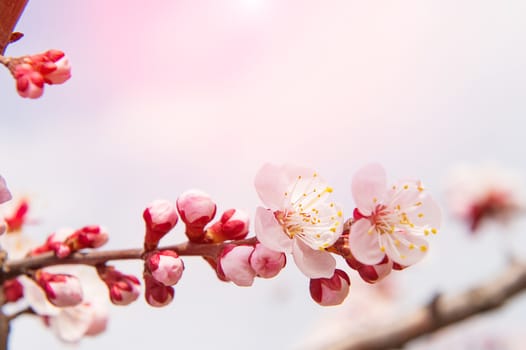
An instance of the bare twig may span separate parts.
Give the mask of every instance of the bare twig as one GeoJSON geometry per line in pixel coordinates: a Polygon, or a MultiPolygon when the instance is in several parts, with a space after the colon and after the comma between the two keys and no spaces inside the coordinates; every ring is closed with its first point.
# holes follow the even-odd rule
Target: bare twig
{"type": "Polygon", "coordinates": [[[500,307],[517,294],[526,291],[526,263],[513,262],[509,268],[497,277],[490,280],[484,284],[457,295],[451,296],[447,295],[437,296],[432,300],[430,304],[397,321],[390,326],[380,328],[370,329],[362,335],[348,336],[334,343],[329,349],[336,350],[350,350],[387,349],[400,348],[408,342],[426,334],[431,333],[446,326],[454,324],[468,318],[500,307]]]}
{"type": "MultiPolygon", "coordinates": [[[[142,248],[105,251],[77,252],[66,258],[58,258],[51,252],[32,257],[16,260],[6,262],[3,267],[3,272],[6,279],[13,278],[29,271],[55,265],[78,264],[89,265],[93,266],[114,260],[133,260],[142,259],[145,252],[142,248]]],[[[254,238],[236,241],[231,241],[223,243],[207,244],[187,242],[176,245],[157,248],[160,250],[170,250],[174,251],[181,256],[200,256],[214,258],[217,256],[225,244],[254,244],[258,241],[254,238]]]]}
{"type": "MultiPolygon", "coordinates": [[[[0,0],[0,55],[3,55],[8,44],[17,40],[12,36],[14,28],[26,5],[28,0],[0,0]]],[[[19,37],[21,35],[14,35],[19,37]]]]}

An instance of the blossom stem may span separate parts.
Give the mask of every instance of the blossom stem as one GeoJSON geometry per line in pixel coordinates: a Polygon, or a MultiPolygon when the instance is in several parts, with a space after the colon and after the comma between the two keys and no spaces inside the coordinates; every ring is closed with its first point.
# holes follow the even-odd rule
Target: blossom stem
{"type": "MultiPolygon", "coordinates": [[[[147,252],[141,248],[101,251],[81,252],[77,252],[66,258],[57,258],[54,253],[50,252],[35,256],[6,262],[3,267],[3,274],[5,279],[10,279],[29,272],[29,271],[55,265],[78,264],[94,266],[115,260],[137,260],[142,259],[147,252]]],[[[254,245],[258,240],[254,237],[248,239],[209,244],[186,242],[180,244],[157,248],[160,250],[170,250],[175,252],[180,256],[198,256],[215,258],[223,248],[225,244],[234,244],[239,245],[243,244],[254,245]]]]}
{"type": "Polygon", "coordinates": [[[11,41],[13,30],[25,7],[28,1],[29,0],[0,0],[0,54],[4,53],[6,48],[11,41]]]}

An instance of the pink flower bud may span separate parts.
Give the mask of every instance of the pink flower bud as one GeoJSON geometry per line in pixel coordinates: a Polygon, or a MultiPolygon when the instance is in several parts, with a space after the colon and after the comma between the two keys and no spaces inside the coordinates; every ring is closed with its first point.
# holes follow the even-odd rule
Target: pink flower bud
{"type": "Polygon", "coordinates": [[[155,200],[147,207],[143,213],[143,217],[146,225],[146,231],[144,245],[146,250],[151,250],[156,248],[161,238],[165,235],[177,224],[178,218],[175,206],[169,200],[155,200]]]}
{"type": "Polygon", "coordinates": [[[239,286],[252,286],[256,274],[249,261],[250,257],[254,250],[254,247],[245,245],[241,245],[237,246],[233,245],[227,245],[223,250],[220,255],[218,267],[218,274],[225,276],[226,280],[230,281],[239,286]]]}
{"type": "Polygon", "coordinates": [[[217,222],[208,229],[208,232],[214,242],[221,242],[227,240],[237,240],[244,239],[247,235],[249,231],[249,216],[245,211],[234,209],[230,209],[224,212],[219,222],[217,222]]]}
{"type": "Polygon", "coordinates": [[[43,93],[44,83],[44,78],[39,72],[35,71],[33,67],[29,64],[25,63],[20,64],[16,65],[13,71],[13,75],[16,81],[17,92],[21,96],[25,98],[36,98],[40,97],[43,93]]]}
{"type": "Polygon", "coordinates": [[[10,200],[11,200],[12,196],[7,186],[5,179],[1,176],[0,177],[0,204],[1,204],[10,200]]]}
{"type": "Polygon", "coordinates": [[[13,211],[7,215],[4,216],[4,219],[7,225],[7,232],[17,232],[21,230],[27,221],[27,215],[29,211],[30,206],[29,205],[29,201],[25,198],[23,198],[18,201],[13,211]]]}
{"type": "Polygon", "coordinates": [[[84,335],[87,336],[94,336],[100,334],[106,330],[109,317],[107,309],[98,305],[87,303],[86,302],[86,306],[91,310],[91,321],[87,330],[84,335]]]}
{"type": "Polygon", "coordinates": [[[146,266],[153,278],[167,286],[175,285],[181,278],[184,268],[184,264],[181,258],[173,251],[166,250],[164,251],[156,252],[150,255],[146,260],[146,266]]]}
{"type": "Polygon", "coordinates": [[[77,277],[66,274],[53,274],[38,270],[34,277],[35,281],[44,291],[48,300],[54,305],[58,307],[68,307],[77,305],[81,303],[83,298],[82,288],[81,287],[80,282],[77,277]]]}
{"type": "Polygon", "coordinates": [[[62,51],[56,50],[49,50],[44,54],[49,61],[52,62],[52,65],[47,65],[52,68],[50,72],[45,74],[42,70],[41,72],[46,83],[51,84],[61,84],[68,80],[71,76],[71,67],[68,59],[62,51]]]}
{"type": "Polygon", "coordinates": [[[24,296],[24,289],[22,284],[15,278],[14,279],[6,280],[3,284],[3,290],[6,302],[15,302],[17,301],[24,296]]]}
{"type": "Polygon", "coordinates": [[[64,243],[66,245],[73,251],[77,251],[81,249],[88,248],[98,248],[105,244],[108,240],[108,234],[101,227],[94,225],[90,226],[86,226],[80,229],[75,231],[74,233],[67,237],[64,243]]]}
{"type": "Polygon", "coordinates": [[[126,275],[117,270],[112,266],[98,266],[97,269],[99,276],[102,280],[107,285],[111,302],[116,305],[128,305],[137,299],[140,293],[140,282],[134,275],[126,275]]]}
{"type": "Polygon", "coordinates": [[[253,269],[258,277],[267,278],[271,278],[276,276],[286,264],[286,258],[284,253],[274,251],[267,248],[261,244],[257,244],[249,259],[250,264],[253,269]]]}
{"type": "Polygon", "coordinates": [[[323,306],[332,306],[341,304],[348,295],[350,287],[350,280],[347,274],[343,270],[336,269],[333,277],[329,278],[311,279],[309,288],[311,296],[317,303],[323,306]]]}
{"type": "Polygon", "coordinates": [[[392,272],[393,265],[392,261],[386,257],[379,264],[373,265],[364,265],[357,269],[358,272],[364,281],[373,284],[380,281],[392,272]]]}
{"type": "Polygon", "coordinates": [[[190,240],[194,242],[199,241],[204,237],[204,228],[214,217],[216,213],[216,205],[212,200],[208,194],[198,190],[190,190],[181,194],[177,200],[177,208],[182,220],[186,225],[186,233],[190,240]]]}
{"type": "Polygon", "coordinates": [[[174,295],[174,290],[172,286],[167,286],[153,278],[149,273],[144,273],[145,287],[145,297],[148,304],[154,307],[160,307],[168,305],[173,299],[174,295]]]}
{"type": "Polygon", "coordinates": [[[29,256],[36,256],[50,251],[54,252],[56,256],[60,258],[64,258],[70,255],[72,251],[69,246],[64,243],[62,237],[68,234],[65,232],[72,232],[68,230],[69,231],[58,231],[57,233],[53,233],[49,235],[44,244],[35,248],[30,251],[29,256]]]}

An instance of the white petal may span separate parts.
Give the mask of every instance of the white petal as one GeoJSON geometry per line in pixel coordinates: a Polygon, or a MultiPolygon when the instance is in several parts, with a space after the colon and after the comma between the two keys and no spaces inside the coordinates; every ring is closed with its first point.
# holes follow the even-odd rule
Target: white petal
{"type": "Polygon", "coordinates": [[[374,163],[365,166],[356,172],[354,176],[353,176],[351,188],[353,197],[357,207],[363,215],[370,215],[375,206],[375,199],[380,202],[384,197],[387,190],[386,173],[382,166],[374,163]]]}
{"type": "Polygon", "coordinates": [[[60,311],[60,309],[51,304],[47,299],[45,293],[34,281],[29,278],[25,276],[21,276],[19,279],[24,288],[24,296],[29,306],[39,315],[46,316],[50,316],[57,315],[60,311]]]}
{"type": "Polygon", "coordinates": [[[361,219],[352,224],[349,236],[349,247],[353,256],[360,262],[367,265],[373,265],[378,263],[385,257],[385,253],[381,251],[378,237],[379,235],[367,219],[361,219]]]}
{"type": "Polygon", "coordinates": [[[428,249],[428,244],[425,239],[405,232],[400,232],[398,231],[392,234],[385,234],[380,237],[380,242],[385,248],[386,253],[391,260],[403,266],[409,266],[414,264],[421,260],[425,255],[428,249]]]}
{"type": "Polygon", "coordinates": [[[268,207],[274,210],[283,209],[283,204],[285,197],[285,193],[287,192],[290,182],[282,167],[277,166],[273,164],[267,163],[257,173],[255,180],[255,185],[257,193],[264,204],[268,207]]]}
{"type": "Polygon", "coordinates": [[[74,307],[70,307],[62,308],[60,313],[56,316],[50,318],[49,321],[51,328],[60,339],[66,342],[79,342],[88,330],[92,322],[93,317],[93,313],[89,306],[81,304],[74,307]]]}
{"type": "Polygon", "coordinates": [[[314,250],[308,246],[299,239],[294,239],[293,251],[292,252],[294,260],[299,269],[309,278],[330,278],[334,275],[334,271],[336,266],[336,261],[330,252],[322,250],[314,250]]]}
{"type": "Polygon", "coordinates": [[[255,230],[257,238],[263,245],[272,250],[280,252],[292,252],[292,240],[283,230],[282,226],[277,221],[272,211],[261,207],[258,207],[256,211],[255,222],[255,230]]]}
{"type": "Polygon", "coordinates": [[[431,229],[432,228],[439,229],[441,224],[441,210],[439,206],[436,202],[431,196],[426,194],[422,196],[418,199],[419,205],[414,207],[413,211],[408,211],[407,215],[410,221],[416,226],[422,227],[426,226],[431,229]]]}

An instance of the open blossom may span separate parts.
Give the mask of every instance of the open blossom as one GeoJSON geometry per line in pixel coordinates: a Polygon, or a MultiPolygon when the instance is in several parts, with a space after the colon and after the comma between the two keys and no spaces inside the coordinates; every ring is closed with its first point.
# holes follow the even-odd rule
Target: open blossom
{"type": "Polygon", "coordinates": [[[261,200],[269,209],[258,207],[255,220],[255,229],[258,240],[269,249],[280,252],[291,253],[297,266],[307,277],[312,278],[333,277],[336,262],[333,256],[324,249],[335,243],[343,231],[343,213],[335,203],[328,201],[328,197],[332,190],[316,172],[310,169],[291,166],[278,166],[271,164],[266,164],[259,171],[255,180],[255,186],[261,200]]]}
{"type": "Polygon", "coordinates": [[[441,215],[439,207],[424,188],[421,182],[412,180],[400,181],[388,188],[385,171],[379,164],[370,164],[359,170],[354,176],[352,182],[352,193],[357,206],[354,215],[355,221],[351,227],[349,237],[349,246],[353,256],[360,262],[367,265],[375,265],[381,262],[386,256],[395,263],[405,266],[411,265],[419,261],[425,254],[429,246],[423,237],[432,233],[436,233],[440,225],[441,215]]]}
{"type": "Polygon", "coordinates": [[[509,170],[492,165],[462,165],[452,169],[449,175],[447,193],[448,204],[454,215],[466,222],[473,233],[480,228],[482,223],[492,220],[507,222],[526,208],[524,186],[519,175],[509,170]]]}
{"type": "Polygon", "coordinates": [[[35,313],[43,318],[46,324],[60,340],[70,343],[74,343],[79,341],[86,336],[93,336],[105,331],[109,316],[108,303],[103,284],[94,272],[93,268],[85,266],[56,266],[46,270],[56,272],[62,271],[74,274],[83,282],[84,290],[84,298],[83,302],[75,306],[69,307],[56,307],[49,303],[43,290],[32,280],[23,276],[19,278],[24,287],[24,297],[28,305],[35,313]]]}

